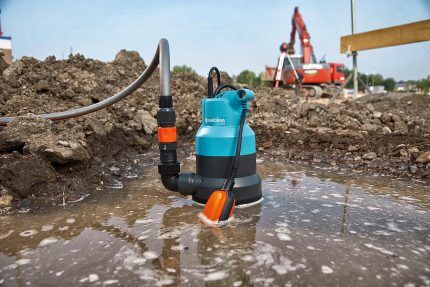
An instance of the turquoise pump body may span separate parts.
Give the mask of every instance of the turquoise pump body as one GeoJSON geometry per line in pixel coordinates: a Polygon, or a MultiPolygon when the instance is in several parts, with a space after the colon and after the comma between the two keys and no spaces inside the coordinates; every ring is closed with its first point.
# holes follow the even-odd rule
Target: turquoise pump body
{"type": "MultiPolygon", "coordinates": [[[[199,184],[198,189],[192,196],[194,201],[201,203],[206,203],[208,199],[214,191],[222,188],[226,180],[231,173],[236,153],[241,116],[243,109],[249,107],[249,101],[253,100],[255,96],[253,91],[247,89],[226,91],[221,93],[212,98],[206,98],[202,100],[202,123],[195,137],[196,147],[196,175],[199,179],[199,184]]],[[[256,147],[255,134],[245,121],[243,128],[241,148],[233,191],[235,196],[236,205],[252,203],[259,201],[262,197],[261,179],[257,173],[256,166],[256,147]]]]}
{"type": "MultiPolygon", "coordinates": [[[[236,148],[237,138],[240,120],[243,107],[249,108],[249,101],[255,98],[254,92],[248,89],[243,89],[246,93],[242,99],[236,90],[228,91],[219,94],[213,98],[204,98],[202,101],[202,123],[195,137],[196,149],[196,154],[203,156],[234,156],[236,152],[236,148]]],[[[243,129],[241,155],[249,155],[256,153],[255,134],[246,122],[243,129]]]]}

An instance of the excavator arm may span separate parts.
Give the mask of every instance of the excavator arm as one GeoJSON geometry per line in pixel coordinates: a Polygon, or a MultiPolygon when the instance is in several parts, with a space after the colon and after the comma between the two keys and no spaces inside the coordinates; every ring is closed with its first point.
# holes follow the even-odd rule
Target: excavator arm
{"type": "Polygon", "coordinates": [[[314,54],[313,47],[310,42],[310,36],[307,30],[307,28],[301,15],[299,12],[298,7],[295,8],[292,20],[292,29],[290,35],[290,41],[287,46],[288,46],[287,51],[290,54],[294,54],[294,48],[296,32],[298,33],[300,40],[301,47],[302,51],[303,62],[304,64],[315,63],[316,59],[314,54]]]}

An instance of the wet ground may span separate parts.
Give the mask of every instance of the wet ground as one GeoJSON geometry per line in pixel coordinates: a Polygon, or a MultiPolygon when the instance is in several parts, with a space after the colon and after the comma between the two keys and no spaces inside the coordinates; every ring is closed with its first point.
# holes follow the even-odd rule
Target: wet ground
{"type": "MultiPolygon", "coordinates": [[[[195,286],[289,286],[297,285],[330,286],[430,286],[430,188],[423,182],[377,176],[367,177],[349,172],[326,169],[311,169],[307,166],[275,162],[264,158],[258,167],[263,180],[264,201],[257,205],[236,210],[236,219],[232,224],[219,228],[205,226],[197,218],[200,207],[172,192],[167,191],[161,187],[155,167],[147,166],[142,174],[121,184],[113,183],[107,193],[92,195],[78,203],[58,206],[38,211],[2,217],[0,229],[0,286],[57,286],[62,285],[137,286],[172,285],[195,286]]],[[[195,162],[188,160],[182,170],[191,169],[195,162]]]]}

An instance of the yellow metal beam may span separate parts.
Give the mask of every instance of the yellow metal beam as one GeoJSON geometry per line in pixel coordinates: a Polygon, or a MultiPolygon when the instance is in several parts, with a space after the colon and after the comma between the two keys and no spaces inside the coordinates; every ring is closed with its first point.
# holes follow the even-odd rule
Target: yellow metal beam
{"type": "Polygon", "coordinates": [[[420,21],[402,25],[355,34],[341,37],[340,47],[341,53],[346,53],[358,51],[393,46],[426,41],[430,41],[430,19],[428,20],[420,21]]]}

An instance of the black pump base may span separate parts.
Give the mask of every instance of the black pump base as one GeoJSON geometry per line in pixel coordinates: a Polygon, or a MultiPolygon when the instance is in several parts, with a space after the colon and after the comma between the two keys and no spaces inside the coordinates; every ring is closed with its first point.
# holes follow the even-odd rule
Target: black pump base
{"type": "MultiPolygon", "coordinates": [[[[247,204],[259,201],[262,197],[261,179],[257,173],[253,175],[244,177],[236,178],[235,183],[233,190],[235,197],[236,201],[236,205],[247,204]]],[[[225,178],[213,178],[201,177],[201,183],[197,192],[193,194],[193,200],[198,203],[205,204],[214,190],[220,189],[223,185],[225,178]]]]}
{"type": "MultiPolygon", "coordinates": [[[[193,195],[193,200],[198,203],[205,204],[209,198],[212,192],[223,187],[226,178],[233,162],[234,156],[228,156],[223,157],[217,156],[206,156],[196,155],[196,174],[200,176],[200,183],[198,189],[193,195]]],[[[244,155],[240,156],[238,169],[233,190],[236,201],[236,205],[247,204],[259,201],[262,197],[261,179],[256,172],[256,154],[244,155]]]]}

